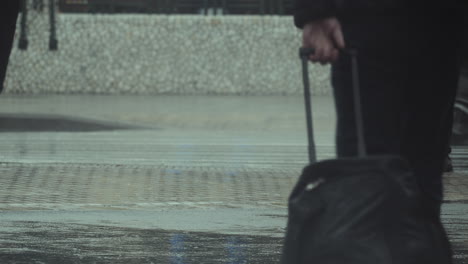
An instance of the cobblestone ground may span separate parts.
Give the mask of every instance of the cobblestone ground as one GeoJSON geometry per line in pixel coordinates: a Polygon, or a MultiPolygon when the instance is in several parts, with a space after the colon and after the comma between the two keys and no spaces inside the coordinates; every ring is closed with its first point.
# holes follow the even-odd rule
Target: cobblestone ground
{"type": "MultiPolygon", "coordinates": [[[[279,97],[262,98],[184,97],[161,97],[155,98],[129,97],[29,97],[11,96],[0,99],[0,160],[0,263],[268,263],[278,263],[286,218],[286,202],[290,191],[307,159],[301,98],[279,97]]],[[[455,247],[457,264],[468,263],[468,204],[468,177],[464,147],[455,147],[453,153],[456,172],[445,175],[446,195],[443,218],[455,247]]],[[[333,109],[330,98],[319,98],[314,106],[320,109],[315,115],[319,158],[333,158],[333,109]]]]}
{"type": "MultiPolygon", "coordinates": [[[[301,170],[292,168],[254,168],[182,166],[160,166],[96,164],[23,164],[5,163],[0,165],[0,209],[9,210],[23,209],[104,208],[109,206],[117,208],[139,208],[169,206],[205,207],[216,206],[263,206],[279,208],[286,208],[287,198],[301,170]]],[[[446,194],[445,198],[448,203],[464,203],[468,201],[468,172],[455,172],[445,175],[446,194]]]]}

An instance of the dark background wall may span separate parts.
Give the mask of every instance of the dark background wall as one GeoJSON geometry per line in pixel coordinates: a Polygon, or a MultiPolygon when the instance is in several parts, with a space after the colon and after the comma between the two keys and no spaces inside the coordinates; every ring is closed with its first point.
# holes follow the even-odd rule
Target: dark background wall
{"type": "Polygon", "coordinates": [[[63,12],[79,12],[102,13],[158,13],[181,14],[192,14],[207,13],[214,8],[224,14],[240,15],[247,14],[284,15],[291,14],[292,0],[59,0],[60,10],[63,12]]]}

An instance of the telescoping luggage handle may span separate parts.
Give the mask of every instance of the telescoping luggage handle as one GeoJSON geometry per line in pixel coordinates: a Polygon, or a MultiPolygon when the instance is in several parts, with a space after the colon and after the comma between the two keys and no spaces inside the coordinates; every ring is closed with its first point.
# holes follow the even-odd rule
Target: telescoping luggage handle
{"type": "MultiPolygon", "coordinates": [[[[361,100],[360,92],[359,75],[357,56],[357,51],[354,49],[345,49],[341,51],[351,57],[352,80],[355,116],[357,139],[357,144],[358,156],[363,157],[367,156],[364,135],[363,118],[361,100]]],[[[314,132],[312,114],[311,101],[310,84],[308,66],[309,57],[314,53],[314,49],[308,48],[300,48],[299,53],[302,63],[302,71],[304,87],[304,92],[307,128],[309,146],[308,144],[309,159],[310,163],[316,163],[317,161],[316,147],[314,139],[314,132]]]]}

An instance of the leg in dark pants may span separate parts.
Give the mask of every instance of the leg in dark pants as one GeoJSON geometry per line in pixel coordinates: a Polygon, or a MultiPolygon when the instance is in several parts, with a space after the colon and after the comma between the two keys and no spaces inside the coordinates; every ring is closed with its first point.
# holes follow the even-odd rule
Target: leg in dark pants
{"type": "MultiPolygon", "coordinates": [[[[454,145],[462,145],[466,146],[468,143],[468,33],[466,30],[464,33],[464,39],[462,51],[461,63],[461,72],[459,80],[458,91],[456,99],[456,103],[454,113],[454,122],[452,132],[452,139],[451,143],[454,145]]],[[[465,28],[468,28],[468,18],[465,17],[465,28]]]]}
{"type": "Polygon", "coordinates": [[[0,91],[4,90],[3,89],[3,85],[6,73],[8,62],[12,47],[15,30],[16,26],[16,22],[19,10],[20,0],[15,0],[13,1],[5,1],[2,5],[0,9],[0,72],[0,91]]]}
{"type": "MultiPolygon", "coordinates": [[[[371,155],[388,154],[401,155],[409,161],[420,185],[427,198],[440,205],[442,198],[442,175],[444,161],[450,135],[453,105],[456,92],[458,76],[458,66],[457,62],[459,39],[457,34],[444,25],[437,25],[421,17],[414,23],[408,23],[407,18],[374,18],[374,21],[343,21],[343,29],[348,46],[358,48],[365,135],[368,151],[371,155]]],[[[340,157],[356,155],[356,139],[352,95],[350,60],[348,56],[343,56],[333,65],[332,76],[338,118],[337,131],[337,152],[340,157]]]]}
{"type": "MultiPolygon", "coordinates": [[[[369,155],[397,154],[408,160],[413,170],[416,179],[423,193],[425,212],[431,216],[434,233],[438,238],[440,248],[444,248],[447,253],[447,263],[451,263],[451,254],[450,244],[440,220],[440,208],[443,198],[442,174],[451,130],[453,105],[457,88],[458,72],[457,58],[459,54],[459,31],[446,30],[456,28],[456,19],[449,25],[436,25],[423,18],[418,18],[414,24],[405,19],[391,18],[375,18],[374,21],[344,21],[343,30],[348,46],[357,48],[359,56],[360,77],[365,139],[369,155]]],[[[357,139],[354,116],[350,58],[342,55],[332,68],[332,77],[337,113],[337,152],[339,157],[355,156],[357,139]]]]}

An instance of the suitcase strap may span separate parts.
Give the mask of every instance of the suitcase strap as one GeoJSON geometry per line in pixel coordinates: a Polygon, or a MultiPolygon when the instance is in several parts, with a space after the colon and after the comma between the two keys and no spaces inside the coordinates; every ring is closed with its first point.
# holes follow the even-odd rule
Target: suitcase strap
{"type": "MultiPolygon", "coordinates": [[[[361,98],[360,89],[359,72],[357,55],[357,50],[353,49],[344,49],[343,52],[351,57],[352,78],[353,94],[353,100],[354,104],[357,140],[358,157],[365,157],[367,156],[365,140],[364,139],[364,131],[361,98]]],[[[308,65],[310,55],[314,54],[314,50],[309,48],[300,48],[299,53],[302,63],[302,71],[304,87],[305,108],[306,114],[308,141],[309,142],[308,149],[310,163],[316,163],[317,161],[316,147],[314,139],[314,129],[312,115],[310,85],[308,65]]]]}

